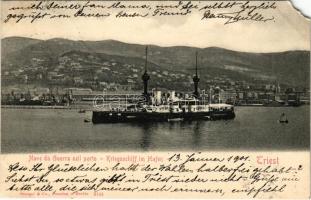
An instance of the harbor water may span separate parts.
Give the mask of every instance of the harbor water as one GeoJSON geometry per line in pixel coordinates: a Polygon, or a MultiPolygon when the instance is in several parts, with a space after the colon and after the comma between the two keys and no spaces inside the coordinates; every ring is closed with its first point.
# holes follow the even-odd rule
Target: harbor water
{"type": "Polygon", "coordinates": [[[54,109],[17,109],[1,108],[1,149],[2,153],[58,152],[64,152],[119,151],[195,151],[222,150],[226,151],[237,150],[305,150],[309,149],[310,141],[310,119],[309,115],[310,109],[309,105],[299,107],[235,107],[236,118],[233,120],[180,122],[142,123],[134,123],[95,124],[83,122],[85,118],[91,118],[91,112],[80,113],[76,110],[54,109]],[[286,115],[289,123],[279,123],[280,116],[284,112],[286,115]]]}

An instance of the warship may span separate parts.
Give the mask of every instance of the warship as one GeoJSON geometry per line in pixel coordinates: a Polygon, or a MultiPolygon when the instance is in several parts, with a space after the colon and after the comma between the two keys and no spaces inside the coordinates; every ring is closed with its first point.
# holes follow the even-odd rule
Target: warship
{"type": "Polygon", "coordinates": [[[114,98],[110,98],[104,95],[96,100],[94,100],[94,105],[98,105],[92,110],[92,121],[94,124],[103,123],[140,122],[138,123],[151,122],[189,121],[198,120],[218,120],[223,119],[227,120],[235,118],[234,106],[229,104],[212,104],[211,101],[207,101],[201,97],[198,88],[198,86],[200,79],[198,75],[198,63],[197,59],[198,55],[196,51],[195,75],[193,76],[194,92],[190,95],[182,97],[177,96],[173,90],[167,95],[162,94],[162,91],[154,90],[152,92],[148,92],[148,82],[150,79],[147,69],[148,49],[146,46],[144,72],[142,75],[143,88],[144,87],[142,95],[134,97],[130,95],[123,95],[123,97],[114,98]],[[99,105],[98,102],[102,102],[99,105]]]}

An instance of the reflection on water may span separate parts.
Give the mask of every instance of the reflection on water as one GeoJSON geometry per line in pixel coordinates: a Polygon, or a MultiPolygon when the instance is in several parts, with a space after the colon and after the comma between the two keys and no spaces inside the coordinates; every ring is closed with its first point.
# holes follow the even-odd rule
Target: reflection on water
{"type": "Polygon", "coordinates": [[[196,121],[193,129],[193,149],[195,149],[200,146],[200,145],[201,137],[200,139],[201,133],[204,131],[200,128],[203,126],[199,123],[202,123],[202,121],[196,121]]]}
{"type": "Polygon", "coordinates": [[[152,129],[150,125],[151,124],[145,123],[144,125],[143,123],[141,127],[143,131],[142,132],[142,140],[140,144],[142,145],[140,145],[143,150],[148,150],[148,149],[150,145],[150,136],[152,133],[152,129]]]}
{"type": "Polygon", "coordinates": [[[187,142],[191,143],[191,148],[194,150],[198,149],[201,143],[201,139],[200,137],[203,131],[202,129],[204,121],[189,121],[187,122],[169,122],[165,124],[161,123],[146,123],[138,124],[140,123],[131,124],[131,126],[135,126],[137,129],[141,129],[141,133],[142,133],[140,145],[141,149],[146,151],[150,149],[151,142],[153,138],[152,137],[153,134],[157,134],[156,131],[160,131],[166,128],[167,126],[168,132],[164,132],[164,134],[169,134],[169,132],[173,132],[177,130],[181,131],[189,128],[190,126],[193,131],[193,134],[191,134],[191,140],[187,142]]]}
{"type": "Polygon", "coordinates": [[[236,116],[235,120],[211,121],[173,122],[151,123],[130,123],[100,124],[84,123],[85,114],[80,114],[75,110],[50,110],[28,109],[2,109],[1,117],[2,119],[2,152],[11,152],[84,151],[157,151],[180,150],[184,151],[191,150],[261,150],[300,149],[308,149],[310,140],[309,113],[309,106],[294,108],[236,107],[236,116]],[[281,113],[285,113],[289,121],[287,125],[278,122],[281,113]]]}

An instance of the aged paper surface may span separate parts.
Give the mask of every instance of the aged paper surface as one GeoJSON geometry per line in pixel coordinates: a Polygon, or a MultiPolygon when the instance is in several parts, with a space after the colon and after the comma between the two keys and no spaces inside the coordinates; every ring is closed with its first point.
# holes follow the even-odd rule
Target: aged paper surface
{"type": "Polygon", "coordinates": [[[288,1],[1,1],[1,128],[0,195],[5,197],[84,198],[238,198],[292,198],[307,199],[310,195],[310,21],[302,16],[288,1]]]}

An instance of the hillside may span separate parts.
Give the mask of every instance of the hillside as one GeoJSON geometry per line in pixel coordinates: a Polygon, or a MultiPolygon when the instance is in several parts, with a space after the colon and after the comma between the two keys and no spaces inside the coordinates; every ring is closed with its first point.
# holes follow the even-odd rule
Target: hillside
{"type": "MultiPolygon", "coordinates": [[[[149,44],[148,61],[160,72],[165,70],[171,73],[175,72],[182,74],[188,78],[194,73],[193,70],[195,63],[195,52],[198,51],[199,55],[200,76],[205,80],[209,80],[215,77],[225,77],[230,80],[239,81],[249,81],[278,82],[294,86],[306,86],[309,82],[310,52],[304,51],[291,51],[275,53],[253,53],[239,52],[215,47],[211,47],[202,49],[191,47],[178,46],[172,47],[162,47],[149,44]]],[[[67,54],[74,52],[79,52],[80,56],[80,60],[87,60],[87,56],[92,56],[102,61],[112,59],[116,60],[121,66],[127,64],[133,64],[133,66],[143,65],[144,59],[144,45],[130,44],[112,40],[96,41],[75,41],[58,38],[47,40],[38,40],[27,38],[12,37],[2,39],[2,71],[8,71],[41,66],[48,71],[53,71],[59,64],[60,58],[67,54]]],[[[164,78],[155,76],[160,88],[163,81],[157,80],[164,78]]],[[[125,79],[121,73],[119,79],[125,79]]],[[[190,82],[187,78],[184,82],[190,82]]],[[[104,79],[99,81],[108,81],[104,79]]],[[[141,70],[138,74],[142,74],[141,70]]],[[[118,68],[119,71],[123,69],[118,68]]]]}
{"type": "Polygon", "coordinates": [[[29,38],[17,37],[8,37],[10,38],[6,38],[1,41],[1,47],[3,56],[5,56],[15,51],[18,51],[26,47],[40,42],[42,40],[33,39],[29,38]]]}

